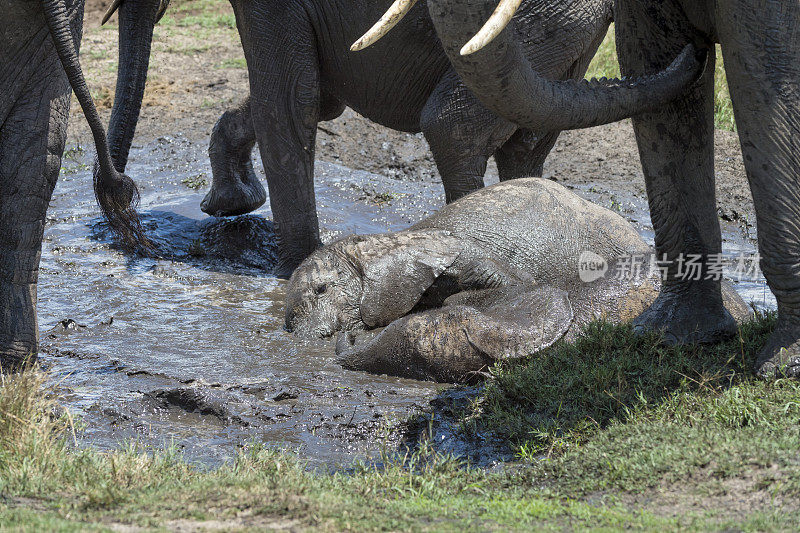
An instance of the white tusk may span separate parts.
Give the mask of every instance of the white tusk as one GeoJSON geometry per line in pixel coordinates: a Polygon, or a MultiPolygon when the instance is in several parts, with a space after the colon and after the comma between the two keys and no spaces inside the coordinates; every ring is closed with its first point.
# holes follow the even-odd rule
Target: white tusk
{"type": "Polygon", "coordinates": [[[351,46],[350,51],[359,51],[373,44],[387,34],[409,11],[415,4],[418,0],[395,0],[394,3],[377,23],[373,27],[351,46]]]}
{"type": "Polygon", "coordinates": [[[101,25],[104,25],[110,18],[118,8],[121,4],[123,0],[114,0],[107,10],[102,19],[101,25]]]}
{"type": "Polygon", "coordinates": [[[499,35],[512,19],[522,1],[523,0],[501,0],[493,14],[481,29],[460,51],[461,55],[464,56],[474,53],[483,48],[499,35]]]}

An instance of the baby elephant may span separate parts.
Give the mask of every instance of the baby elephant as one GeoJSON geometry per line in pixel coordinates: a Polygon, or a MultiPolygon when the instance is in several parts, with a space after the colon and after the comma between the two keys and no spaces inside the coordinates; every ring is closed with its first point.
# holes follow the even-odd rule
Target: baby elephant
{"type": "MultiPolygon", "coordinates": [[[[659,292],[660,278],[649,274],[659,272],[646,243],[623,217],[585,200],[552,181],[530,178],[504,182],[468,195],[407,230],[396,233],[346,237],[319,250],[304,261],[291,277],[287,295],[286,328],[301,335],[323,337],[342,332],[386,327],[379,335],[361,345],[351,346],[352,336],[341,336],[336,349],[345,368],[446,382],[464,382],[498,360],[530,355],[565,337],[572,337],[587,323],[600,317],[617,322],[631,320],[650,305],[659,292]],[[635,257],[640,271],[620,268],[635,257]]],[[[725,304],[737,321],[749,316],[750,310],[730,286],[723,284],[725,304]]]]}

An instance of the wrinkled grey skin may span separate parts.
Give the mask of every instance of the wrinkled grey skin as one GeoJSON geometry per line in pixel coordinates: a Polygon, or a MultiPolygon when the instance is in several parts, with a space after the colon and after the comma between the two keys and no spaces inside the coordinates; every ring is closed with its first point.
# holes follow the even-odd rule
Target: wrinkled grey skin
{"type": "MultiPolygon", "coordinates": [[[[398,233],[346,237],[310,255],[292,275],[287,292],[286,327],[300,335],[324,337],[338,333],[389,326],[373,339],[354,348],[341,338],[336,348],[347,368],[421,379],[451,382],[465,381],[499,359],[530,355],[566,336],[574,335],[583,325],[600,316],[612,321],[630,321],[655,299],[661,280],[649,278],[650,249],[630,225],[618,215],[584,200],[552,181],[531,178],[501,183],[465,196],[409,229],[398,233]],[[605,277],[587,284],[579,278],[579,260],[586,250],[609,260],[620,257],[641,256],[644,274],[636,279],[617,279],[613,263],[605,277]]],[[[738,319],[749,315],[749,309],[729,286],[725,302],[738,319]]]]}
{"type": "Polygon", "coordinates": [[[46,211],[58,176],[65,143],[71,91],[74,90],[91,128],[98,154],[95,175],[95,192],[101,208],[115,232],[136,238],[138,220],[132,207],[138,197],[134,183],[114,168],[103,128],[78,63],[77,48],[80,41],[83,15],[83,0],[11,0],[3,3],[3,22],[0,26],[0,365],[5,370],[12,370],[35,360],[38,347],[38,332],[36,316],[36,287],[46,211]]]}
{"type": "MultiPolygon", "coordinates": [[[[557,137],[557,129],[536,128],[537,133],[520,129],[484,108],[461,83],[438,41],[424,1],[419,2],[390,35],[365,51],[354,53],[348,48],[388,7],[392,0],[232,0],[249,72],[251,97],[222,116],[213,130],[209,151],[213,172],[213,184],[201,207],[207,214],[222,216],[246,213],[262,205],[268,197],[252,168],[251,151],[257,140],[268,181],[270,201],[282,248],[277,273],[287,277],[300,262],[320,245],[313,179],[315,139],[318,122],[338,117],[347,105],[377,123],[400,131],[425,133],[444,183],[447,201],[452,201],[482,186],[488,157],[495,156],[502,179],[540,175],[542,163],[557,137]]],[[[518,31],[514,36],[525,56],[542,74],[555,79],[582,78],[611,21],[612,0],[524,0],[517,18],[518,31]]],[[[625,111],[629,114],[674,97],[694,79],[700,70],[695,57],[683,57],[678,67],[662,78],[647,81],[648,97],[625,111]]],[[[112,123],[110,135],[115,148],[116,131],[112,123]]]]}
{"type": "MultiPolygon", "coordinates": [[[[721,44],[745,164],[756,209],[761,267],[778,303],[779,324],[758,358],[756,370],[762,377],[800,376],[800,87],[800,3],[792,0],[616,0],[614,9],[619,57],[623,73],[631,77],[664,67],[687,42],[709,51],[717,43],[721,44]]],[[[714,57],[711,53],[702,80],[679,99],[633,118],[648,191],[657,252],[671,262],[669,275],[656,301],[634,323],[643,330],[662,329],[677,342],[713,342],[734,332],[735,323],[724,307],[719,283],[713,280],[687,281],[678,276],[677,260],[680,255],[700,254],[707,266],[709,257],[721,251],[721,237],[716,211],[714,181],[714,57]]],[[[464,81],[488,108],[524,128],[540,125],[544,114],[551,129],[583,127],[595,123],[598,112],[610,118],[626,101],[612,84],[599,89],[543,81],[535,75],[514,40],[514,22],[495,42],[474,55],[463,57],[457,52],[495,8],[495,0],[429,0],[429,11],[448,56],[464,81]]]]}

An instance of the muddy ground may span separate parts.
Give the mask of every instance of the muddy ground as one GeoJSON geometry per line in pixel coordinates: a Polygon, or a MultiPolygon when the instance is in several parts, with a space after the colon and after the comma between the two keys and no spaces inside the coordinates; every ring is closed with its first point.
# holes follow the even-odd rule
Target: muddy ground
{"type": "MultiPolygon", "coordinates": [[[[468,389],[443,393],[433,384],[346,372],[336,365],[331,342],[300,342],[282,330],[283,283],[270,275],[275,249],[268,206],[249,216],[223,220],[208,219],[198,208],[211,180],[205,149],[216,117],[248,93],[248,79],[229,7],[212,0],[177,3],[156,32],[149,83],[127,173],[142,187],[142,219],[160,254],[157,258],[130,257],[117,252],[98,214],[91,192],[92,141],[77,105],[73,105],[64,169],[51,207],[43,256],[40,301],[44,361],[58,379],[68,406],[85,420],[84,441],[102,448],[133,440],[149,446],[173,442],[193,458],[212,463],[231,457],[237,449],[253,441],[296,449],[319,464],[342,466],[359,457],[375,457],[418,432],[431,430],[439,449],[465,454],[484,464],[494,462],[502,445],[484,436],[466,443],[440,421],[454,418],[472,394],[468,389]],[[407,424],[409,416],[430,410],[430,399],[438,413],[433,423],[407,424]]],[[[341,118],[320,125],[317,143],[317,194],[324,237],[399,229],[417,221],[442,204],[442,188],[424,137],[389,130],[347,110],[341,118]]],[[[643,179],[630,121],[562,135],[545,167],[545,176],[567,185],[592,200],[623,213],[647,237],[651,237],[643,179]]],[[[727,250],[753,250],[753,210],[735,134],[717,132],[717,191],[727,250]]],[[[104,2],[89,2],[82,58],[93,94],[106,122],[111,107],[116,69],[116,28],[98,26],[104,2]]],[[[491,162],[486,182],[497,181],[497,170],[491,162]]],[[[257,172],[264,177],[260,162],[254,153],[257,172]]],[[[758,296],[758,284],[747,293],[758,296]]]]}

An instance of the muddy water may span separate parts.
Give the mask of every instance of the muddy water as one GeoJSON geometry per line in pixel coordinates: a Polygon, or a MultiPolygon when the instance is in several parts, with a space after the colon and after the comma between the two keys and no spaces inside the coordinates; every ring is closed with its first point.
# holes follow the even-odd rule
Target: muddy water
{"type": "MultiPolygon", "coordinates": [[[[143,221],[161,259],[128,257],[114,250],[93,198],[88,153],[67,160],[48,217],[39,289],[43,358],[66,393],[66,404],[86,421],[85,441],[102,448],[116,445],[121,440],[136,440],[149,446],[175,442],[194,458],[211,463],[232,456],[238,447],[252,440],[298,450],[313,460],[329,464],[342,464],[391,444],[398,432],[391,427],[425,405],[436,392],[435,385],[345,371],[335,364],[332,342],[299,341],[283,330],[284,282],[270,276],[276,249],[268,209],[237,219],[217,220],[206,217],[198,208],[206,188],[190,189],[208,180],[205,147],[177,137],[163,138],[134,150],[127,172],[141,185],[143,221]],[[229,253],[237,246],[246,251],[242,255],[229,253]]],[[[370,233],[405,227],[440,205],[440,185],[428,183],[408,184],[320,162],[317,173],[320,220],[328,239],[340,233],[370,233]]]]}
{"type": "MultiPolygon", "coordinates": [[[[156,245],[157,258],[132,257],[115,251],[106,227],[99,218],[91,189],[90,154],[73,153],[67,160],[49,211],[39,287],[39,314],[43,347],[42,362],[50,368],[65,398],[64,403],[85,422],[82,440],[101,449],[118,446],[121,441],[136,441],[147,447],[175,443],[189,458],[211,464],[233,457],[239,448],[253,441],[298,451],[316,465],[342,466],[394,446],[403,433],[403,420],[426,406],[438,394],[436,385],[345,371],[336,364],[332,341],[300,341],[283,330],[284,283],[270,275],[276,251],[268,207],[245,217],[219,220],[206,217],[198,208],[210,180],[204,145],[176,135],[133,148],[128,172],[140,185],[142,196],[141,214],[149,236],[156,245]]],[[[379,232],[407,227],[441,205],[442,189],[439,183],[400,181],[319,161],[316,180],[319,215],[326,240],[341,234],[379,232]]],[[[637,198],[616,199],[620,193],[583,189],[580,193],[604,205],[614,204],[648,236],[646,204],[637,198]]],[[[767,291],[757,283],[741,287],[749,299],[762,300],[767,291]]],[[[751,242],[729,231],[726,246],[752,250],[751,242]]]]}

